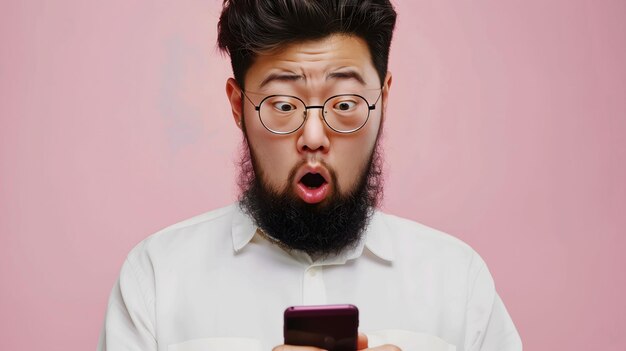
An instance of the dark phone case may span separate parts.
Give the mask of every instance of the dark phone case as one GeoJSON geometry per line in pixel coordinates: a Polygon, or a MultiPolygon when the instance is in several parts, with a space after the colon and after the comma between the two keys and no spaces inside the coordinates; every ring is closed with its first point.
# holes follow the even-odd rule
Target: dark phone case
{"type": "Polygon", "coordinates": [[[318,306],[293,306],[286,309],[284,313],[284,336],[285,344],[303,346],[313,346],[325,349],[331,351],[355,351],[357,346],[358,320],[358,310],[356,306],[352,305],[320,305],[318,306]]]}

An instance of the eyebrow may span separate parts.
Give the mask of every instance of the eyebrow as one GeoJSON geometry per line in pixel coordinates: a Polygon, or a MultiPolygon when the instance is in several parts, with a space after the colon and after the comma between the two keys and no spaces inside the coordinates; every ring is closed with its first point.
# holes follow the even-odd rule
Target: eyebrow
{"type": "Polygon", "coordinates": [[[279,81],[288,82],[295,81],[305,78],[301,75],[284,73],[272,73],[262,81],[258,88],[260,88],[264,87],[264,86],[273,81],[279,81]]]}
{"type": "Polygon", "coordinates": [[[347,71],[333,72],[327,75],[327,80],[330,79],[353,79],[357,81],[362,85],[366,85],[365,81],[361,75],[357,72],[353,70],[349,70],[347,71]]]}
{"type": "MultiPolygon", "coordinates": [[[[304,76],[296,74],[282,73],[273,73],[268,76],[260,83],[259,88],[262,88],[271,82],[275,81],[290,82],[301,80],[306,78],[304,76]]],[[[331,79],[354,79],[362,85],[366,85],[365,81],[361,75],[357,72],[353,70],[347,70],[349,71],[331,72],[326,76],[326,80],[331,79]]]]}

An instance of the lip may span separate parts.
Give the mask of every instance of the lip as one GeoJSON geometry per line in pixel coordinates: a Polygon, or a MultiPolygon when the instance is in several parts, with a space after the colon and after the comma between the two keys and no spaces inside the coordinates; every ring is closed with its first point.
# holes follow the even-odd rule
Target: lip
{"type": "Polygon", "coordinates": [[[330,173],[325,167],[320,164],[313,165],[309,164],[305,164],[299,168],[295,175],[294,179],[297,184],[302,177],[308,173],[319,174],[325,179],[326,183],[330,183],[331,178],[330,173]]]}
{"type": "Polygon", "coordinates": [[[306,164],[297,171],[295,175],[295,182],[294,186],[296,194],[305,202],[311,204],[322,202],[328,195],[330,191],[330,186],[329,181],[331,180],[329,171],[324,167],[320,165],[314,165],[306,164]],[[308,188],[304,184],[300,183],[300,180],[306,173],[319,174],[326,180],[320,187],[313,189],[308,188]]]}

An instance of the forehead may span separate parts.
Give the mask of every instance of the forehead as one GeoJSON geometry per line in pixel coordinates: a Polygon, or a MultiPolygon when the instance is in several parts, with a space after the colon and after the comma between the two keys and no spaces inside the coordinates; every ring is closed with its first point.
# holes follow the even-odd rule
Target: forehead
{"type": "Polygon", "coordinates": [[[377,73],[372,63],[370,52],[366,42],[361,37],[338,34],[326,37],[322,39],[292,43],[274,51],[258,55],[246,74],[246,88],[261,91],[277,87],[292,86],[312,87],[318,85],[341,84],[345,82],[362,85],[364,87],[376,87],[378,78],[377,73]]]}

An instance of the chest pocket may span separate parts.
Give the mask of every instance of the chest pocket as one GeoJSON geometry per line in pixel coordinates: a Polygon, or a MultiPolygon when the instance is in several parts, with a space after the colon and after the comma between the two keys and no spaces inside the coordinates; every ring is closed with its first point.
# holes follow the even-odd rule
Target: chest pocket
{"type": "Polygon", "coordinates": [[[260,340],[249,338],[225,337],[221,338],[207,338],[190,340],[180,343],[168,345],[168,351],[227,351],[241,351],[245,350],[256,351],[261,351],[262,348],[260,340]]]}
{"type": "Polygon", "coordinates": [[[392,344],[398,346],[401,350],[406,351],[456,351],[456,346],[448,343],[444,340],[436,336],[428,334],[404,330],[394,330],[383,330],[365,333],[367,334],[369,347],[373,347],[388,344],[392,344]]]}

